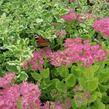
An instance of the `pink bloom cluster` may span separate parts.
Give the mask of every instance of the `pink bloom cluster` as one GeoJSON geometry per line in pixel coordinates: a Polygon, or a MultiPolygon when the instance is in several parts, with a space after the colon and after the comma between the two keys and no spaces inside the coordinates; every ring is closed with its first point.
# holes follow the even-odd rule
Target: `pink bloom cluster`
{"type": "Polygon", "coordinates": [[[95,21],[93,26],[95,31],[100,32],[105,36],[103,37],[109,37],[109,17],[108,17],[98,20],[95,21]]]}
{"type": "Polygon", "coordinates": [[[68,22],[70,22],[74,20],[78,20],[77,21],[81,22],[81,20],[82,20],[80,15],[74,12],[74,10],[70,9],[68,13],[60,17],[62,18],[62,19],[68,22]]]}
{"type": "Polygon", "coordinates": [[[95,61],[103,61],[105,58],[107,54],[105,50],[98,44],[94,45],[91,44],[89,40],[84,40],[80,38],[67,38],[65,41],[64,45],[64,49],[63,51],[61,50],[55,51],[51,51],[51,49],[47,48],[40,49],[39,51],[34,51],[33,56],[32,58],[24,62],[22,66],[25,69],[27,69],[30,65],[33,71],[38,70],[44,69],[43,68],[44,62],[44,58],[47,58],[49,60],[50,64],[55,66],[57,67],[62,65],[73,64],[71,63],[76,63],[80,62],[83,63],[84,66],[88,66],[92,65],[95,61]]]}
{"type": "MultiPolygon", "coordinates": [[[[0,86],[3,89],[0,89],[0,109],[19,109],[18,106],[19,102],[22,108],[23,109],[32,109],[39,108],[40,106],[40,98],[39,100],[40,95],[40,91],[38,87],[38,85],[35,85],[31,83],[24,82],[18,85],[11,85],[10,84],[10,81],[6,80],[4,80],[8,82],[6,83],[10,85],[11,86],[9,87],[2,87],[4,84],[4,82],[2,81],[0,81],[0,86]]],[[[13,73],[11,74],[8,74],[2,78],[0,78],[1,79],[5,79],[7,75],[10,79],[14,79],[15,75],[13,73]],[[12,77],[13,74],[13,77],[14,78],[11,78],[12,77]],[[10,76],[10,75],[12,76],[10,78],[10,76]]]]}
{"type": "Polygon", "coordinates": [[[0,109],[20,109],[18,108],[27,109],[52,109],[50,108],[57,109],[69,109],[67,108],[71,106],[71,100],[69,98],[65,100],[65,101],[64,105],[62,102],[62,104],[59,102],[54,103],[56,102],[47,101],[42,107],[41,104],[40,97],[41,93],[39,88],[38,85],[37,85],[30,83],[24,82],[18,85],[15,84],[11,85],[10,82],[12,81],[5,80],[7,76],[9,80],[11,80],[15,79],[15,74],[13,73],[9,73],[11,74],[6,74],[4,77],[0,78],[0,109]],[[8,87],[3,87],[4,83],[2,80],[3,80],[7,81],[8,87]]]}
{"type": "Polygon", "coordinates": [[[57,66],[65,65],[74,63],[81,62],[85,65],[83,66],[89,66],[93,64],[95,60],[96,61],[103,61],[105,59],[106,55],[106,51],[102,49],[102,47],[101,46],[97,44],[95,45],[91,45],[91,43],[87,40],[83,40],[80,38],[68,38],[67,40],[66,38],[64,45],[65,49],[62,51],[53,52],[50,56],[51,61],[50,61],[52,65],[57,66]]]}
{"type": "Polygon", "coordinates": [[[14,81],[15,77],[15,74],[13,73],[8,73],[2,78],[0,78],[0,87],[6,87],[10,86],[10,85],[13,79],[14,81]]]}
{"type": "Polygon", "coordinates": [[[25,69],[28,69],[29,67],[29,65],[32,69],[34,71],[43,69],[44,61],[45,58],[49,57],[49,56],[51,53],[51,49],[47,48],[43,48],[43,49],[38,50],[40,51],[34,51],[33,53],[33,57],[31,57],[31,58],[27,60],[22,63],[21,62],[21,66],[25,69]]]}
{"type": "Polygon", "coordinates": [[[38,85],[35,85],[31,83],[23,82],[20,86],[20,93],[22,97],[22,99],[23,109],[28,109],[29,106],[30,109],[34,109],[36,106],[37,108],[40,107],[40,98],[39,100],[40,95],[40,91],[38,87],[38,85]]]}

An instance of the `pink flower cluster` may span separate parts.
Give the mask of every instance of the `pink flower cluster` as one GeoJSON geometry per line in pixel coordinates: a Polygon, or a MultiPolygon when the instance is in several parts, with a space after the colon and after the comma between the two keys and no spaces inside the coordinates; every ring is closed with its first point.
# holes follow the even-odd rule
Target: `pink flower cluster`
{"type": "Polygon", "coordinates": [[[22,63],[21,64],[22,68],[27,69],[29,68],[29,65],[31,67],[33,71],[39,70],[43,69],[44,61],[45,58],[49,57],[49,56],[51,53],[51,49],[47,48],[43,48],[43,49],[38,50],[40,51],[34,51],[33,53],[33,57],[31,57],[31,58],[27,60],[22,63]]]}
{"type": "Polygon", "coordinates": [[[95,61],[103,61],[106,57],[107,53],[106,52],[99,44],[93,45],[91,44],[89,40],[84,40],[80,38],[67,38],[65,41],[64,46],[64,50],[53,51],[52,52],[50,48],[45,48],[41,49],[38,51],[34,51],[33,56],[32,58],[24,62],[22,65],[23,68],[26,69],[29,67],[27,66],[31,66],[31,67],[33,71],[38,70],[44,69],[43,68],[44,62],[44,58],[47,58],[49,60],[50,64],[55,66],[57,67],[62,65],[73,64],[71,63],[76,63],[80,62],[83,63],[84,66],[88,66],[92,65],[95,61]]]}
{"type": "Polygon", "coordinates": [[[96,61],[103,61],[105,59],[106,55],[106,51],[104,50],[103,49],[100,45],[96,44],[97,45],[91,45],[91,43],[87,40],[83,40],[80,38],[68,38],[67,40],[66,38],[64,45],[65,49],[62,51],[53,52],[50,56],[51,61],[50,61],[52,65],[57,66],[65,65],[74,63],[81,62],[85,65],[83,66],[89,66],[93,64],[95,60],[96,61]]]}
{"type": "Polygon", "coordinates": [[[68,13],[60,17],[67,22],[71,22],[75,20],[79,21],[80,23],[82,21],[81,16],[78,14],[73,11],[75,10],[70,9],[68,13]]]}
{"type": "Polygon", "coordinates": [[[109,17],[104,18],[99,20],[96,20],[93,25],[95,31],[100,32],[105,36],[103,37],[109,37],[109,17]]]}
{"type": "Polygon", "coordinates": [[[3,77],[5,78],[0,78],[0,87],[6,87],[10,86],[11,82],[15,79],[15,74],[13,73],[9,73],[8,75],[8,73],[3,77]]]}
{"type": "Polygon", "coordinates": [[[4,80],[8,83],[7,84],[11,87],[3,87],[4,83],[4,81],[0,81],[0,87],[2,87],[2,89],[0,89],[0,109],[19,109],[18,106],[19,105],[21,105],[22,109],[32,109],[39,108],[40,106],[40,98],[39,100],[40,95],[40,91],[38,87],[38,85],[35,85],[31,83],[24,82],[18,85],[10,85],[10,81],[8,80],[5,80],[6,78],[7,76],[11,81],[11,79],[15,79],[15,75],[13,73],[9,73],[11,74],[8,74],[2,78],[0,78],[0,80],[4,80]]]}
{"type": "Polygon", "coordinates": [[[37,85],[30,83],[24,82],[18,85],[17,84],[13,84],[12,86],[11,81],[11,80],[15,79],[15,74],[13,73],[8,73],[10,74],[6,74],[4,77],[0,78],[0,109],[21,109],[19,108],[26,109],[52,109],[50,108],[57,109],[67,109],[71,106],[71,102],[70,98],[66,99],[64,104],[59,102],[55,102],[47,101],[42,107],[41,104],[40,97],[41,93],[39,88],[38,85],[37,85]],[[9,87],[4,86],[3,88],[4,83],[3,79],[4,80],[7,82],[8,86],[9,87]],[[5,79],[8,77],[8,78],[6,81],[5,79]]]}

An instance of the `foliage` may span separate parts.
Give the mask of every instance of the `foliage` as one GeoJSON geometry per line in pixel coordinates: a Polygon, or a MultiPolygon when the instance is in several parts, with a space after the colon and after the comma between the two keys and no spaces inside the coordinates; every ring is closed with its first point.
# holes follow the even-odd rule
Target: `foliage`
{"type": "MultiPolygon", "coordinates": [[[[109,36],[104,37],[99,31],[94,30],[93,26],[94,22],[98,19],[103,19],[101,18],[109,17],[109,2],[105,0],[71,0],[73,1],[67,0],[27,0],[23,1],[19,0],[1,0],[0,3],[0,76],[2,76],[7,72],[16,72],[17,77],[16,84],[22,84],[23,81],[27,81],[29,82],[36,83],[40,86],[41,94],[40,99],[42,103],[46,104],[45,106],[55,103],[59,102],[62,106],[61,107],[72,109],[108,109],[109,105],[109,56],[108,52],[109,48],[109,36]],[[70,52],[61,52],[65,50],[65,40],[70,38],[73,39],[80,38],[84,41],[82,43],[88,43],[84,40],[90,41],[91,45],[100,45],[101,49],[106,50],[106,56],[104,60],[98,61],[94,60],[89,66],[84,66],[80,61],[72,62],[68,64],[61,64],[58,66],[51,64],[51,53],[54,53],[56,57],[55,53],[60,52],[67,56],[70,52]],[[44,48],[38,48],[36,41],[33,37],[36,33],[50,40],[50,50],[53,52],[42,52],[44,48]],[[35,62],[40,60],[43,59],[43,65],[38,63],[39,69],[34,69],[30,66],[35,62]],[[36,60],[31,61],[34,56],[34,51],[40,52],[40,57],[36,58],[36,60]],[[24,69],[22,65],[28,61],[29,63],[29,69],[24,69]],[[67,101],[68,97],[70,100],[69,107],[67,101]],[[1,48],[7,49],[6,51],[1,48]],[[46,58],[45,53],[47,56],[46,58]],[[67,105],[68,107],[64,106],[67,105]]],[[[106,22],[106,30],[108,30],[109,26],[106,22]]],[[[52,61],[56,61],[57,58],[54,57],[52,61]]],[[[90,52],[92,55],[96,55],[94,53],[90,52]]],[[[54,104],[50,106],[52,108],[54,104]]],[[[85,48],[90,48],[89,46],[85,48]]],[[[100,52],[100,57],[102,54],[100,52]]],[[[103,29],[100,30],[103,31],[103,29]]],[[[89,57],[89,55],[86,56],[89,57]]],[[[67,60],[67,58],[64,59],[67,60]]]]}

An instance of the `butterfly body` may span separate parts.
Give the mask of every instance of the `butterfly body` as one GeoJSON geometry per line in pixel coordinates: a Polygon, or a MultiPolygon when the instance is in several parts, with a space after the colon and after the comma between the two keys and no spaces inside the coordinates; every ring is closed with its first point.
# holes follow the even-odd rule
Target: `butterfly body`
{"type": "Polygon", "coordinates": [[[50,45],[50,41],[47,39],[46,39],[39,35],[36,35],[34,36],[36,41],[39,48],[49,47],[50,45]]]}

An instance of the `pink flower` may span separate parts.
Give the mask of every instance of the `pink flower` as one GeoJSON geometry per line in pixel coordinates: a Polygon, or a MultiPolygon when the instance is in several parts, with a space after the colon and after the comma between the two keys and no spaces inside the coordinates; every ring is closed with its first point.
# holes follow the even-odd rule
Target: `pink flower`
{"type": "Polygon", "coordinates": [[[107,52],[102,49],[99,49],[95,55],[94,56],[97,61],[103,61],[104,60],[107,53],[105,53],[107,52]]]}
{"type": "Polygon", "coordinates": [[[10,86],[10,83],[13,82],[11,81],[15,79],[15,74],[13,73],[7,73],[2,79],[0,76],[0,87],[5,87],[10,86]]]}
{"type": "Polygon", "coordinates": [[[50,109],[50,102],[48,100],[44,105],[44,107],[43,105],[41,109],[50,109]]]}
{"type": "Polygon", "coordinates": [[[0,109],[2,109],[4,107],[8,107],[6,109],[13,109],[17,109],[17,102],[21,97],[21,104],[23,108],[24,109],[28,109],[26,108],[30,107],[30,109],[35,109],[36,107],[39,108],[40,106],[40,102],[39,95],[40,97],[40,92],[37,86],[33,84],[24,83],[20,85],[22,86],[21,87],[19,86],[15,86],[11,87],[5,91],[5,93],[1,96],[0,97],[0,106],[1,108],[0,109]],[[23,85],[25,84],[26,84],[25,88],[23,85]],[[21,89],[24,88],[26,89],[21,89]],[[23,96],[20,96],[21,95],[23,96]]]}
{"type": "Polygon", "coordinates": [[[70,22],[76,19],[77,17],[75,13],[73,12],[68,12],[68,13],[60,17],[63,18],[65,21],[70,22]]]}
{"type": "Polygon", "coordinates": [[[78,13],[77,16],[77,21],[82,22],[83,22],[82,15],[81,17],[78,13]]]}
{"type": "Polygon", "coordinates": [[[44,49],[40,49],[39,51],[34,51],[33,53],[33,57],[30,58],[21,63],[21,67],[26,70],[29,68],[30,65],[33,71],[39,70],[42,70],[43,68],[44,63],[44,59],[49,57],[49,54],[50,56],[52,52],[50,48],[42,48],[44,49]]]}
{"type": "Polygon", "coordinates": [[[36,106],[37,108],[40,107],[40,100],[39,99],[40,95],[40,91],[37,85],[32,84],[25,82],[23,82],[20,87],[20,92],[22,96],[22,101],[23,109],[27,109],[29,107],[31,109],[35,109],[36,106]]]}
{"type": "Polygon", "coordinates": [[[84,56],[85,57],[81,57],[80,60],[81,61],[83,62],[84,66],[88,66],[87,67],[93,64],[94,62],[94,61],[93,57],[89,56],[88,57],[84,56]]]}
{"type": "Polygon", "coordinates": [[[18,109],[16,106],[17,101],[20,95],[19,90],[19,86],[15,85],[16,86],[13,86],[9,88],[5,89],[4,93],[3,93],[1,97],[0,95],[0,98],[2,98],[0,101],[0,109],[14,109],[18,109]],[[6,107],[7,107],[8,108],[6,108],[6,107]]]}
{"type": "Polygon", "coordinates": [[[74,20],[81,21],[81,19],[80,15],[76,14],[72,9],[69,9],[69,12],[66,14],[60,17],[63,19],[68,22],[70,22],[74,20]]]}
{"type": "MultiPolygon", "coordinates": [[[[26,109],[30,108],[31,109],[40,108],[40,97],[39,99],[40,95],[40,91],[38,87],[39,86],[31,83],[24,82],[18,85],[14,85],[13,83],[13,86],[7,87],[3,88],[5,89],[0,89],[0,109],[18,109],[17,104],[19,100],[20,100],[22,108],[22,109],[26,109]]],[[[7,76],[2,77],[5,78],[9,77],[8,79],[12,77],[11,75],[11,77],[6,75],[7,76]]]]}
{"type": "Polygon", "coordinates": [[[32,70],[36,71],[34,70],[39,70],[43,69],[44,59],[48,59],[51,64],[57,67],[63,65],[67,65],[69,64],[81,62],[84,66],[88,66],[87,67],[91,65],[96,61],[103,61],[106,57],[107,54],[105,50],[99,45],[98,44],[92,45],[90,41],[88,40],[84,40],[81,38],[67,38],[65,41],[64,46],[64,50],[60,50],[52,52],[49,48],[45,48],[41,49],[38,51],[34,51],[33,56],[27,63],[29,65],[31,65],[32,69],[32,70]]]}
{"type": "Polygon", "coordinates": [[[81,39],[83,38],[73,38],[75,39],[71,38],[67,38],[65,41],[64,46],[66,48],[70,46],[71,43],[71,45],[76,43],[78,44],[81,44],[83,40],[81,39]]]}
{"type": "Polygon", "coordinates": [[[65,54],[61,51],[56,51],[58,52],[53,52],[50,57],[50,61],[52,65],[59,66],[61,66],[63,61],[63,58],[62,58],[64,55],[65,54]]]}
{"type": "Polygon", "coordinates": [[[44,49],[40,49],[40,53],[44,58],[48,58],[52,53],[52,50],[49,48],[42,48],[44,49]]]}
{"type": "Polygon", "coordinates": [[[96,44],[97,45],[92,45],[89,40],[84,40],[80,38],[68,38],[65,40],[64,47],[65,49],[62,51],[57,51],[52,53],[50,57],[50,63],[55,66],[58,67],[56,66],[67,65],[69,64],[81,62],[84,66],[88,66],[87,67],[91,65],[96,61],[103,61],[106,57],[107,53],[106,52],[100,45],[96,44]]]}
{"type": "Polygon", "coordinates": [[[63,109],[62,105],[61,104],[57,102],[55,105],[55,109],[63,109]]]}
{"type": "Polygon", "coordinates": [[[105,38],[109,37],[109,17],[108,17],[101,19],[94,22],[93,26],[95,31],[100,32],[105,36],[103,37],[107,37],[105,38]]]}
{"type": "Polygon", "coordinates": [[[4,95],[4,102],[6,106],[11,107],[16,107],[16,103],[20,96],[19,90],[19,86],[18,85],[14,85],[16,86],[11,87],[8,89],[7,90],[4,94],[3,97],[4,95]]]}
{"type": "Polygon", "coordinates": [[[71,104],[71,99],[69,98],[67,98],[64,105],[65,109],[70,108],[72,103],[71,104]]]}

